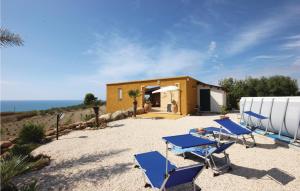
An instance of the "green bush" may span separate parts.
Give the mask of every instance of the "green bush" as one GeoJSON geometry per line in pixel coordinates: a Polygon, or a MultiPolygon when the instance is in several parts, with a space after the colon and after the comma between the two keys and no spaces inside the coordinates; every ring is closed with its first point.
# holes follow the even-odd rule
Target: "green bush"
{"type": "Polygon", "coordinates": [[[95,117],[95,114],[86,114],[83,119],[85,121],[87,121],[95,117]]]}
{"type": "Polygon", "coordinates": [[[26,157],[14,156],[8,159],[0,159],[0,166],[1,172],[0,170],[1,176],[1,190],[17,190],[17,188],[12,182],[12,178],[23,173],[31,168],[29,164],[26,160],[26,157]]]}
{"type": "Polygon", "coordinates": [[[30,154],[32,150],[33,150],[39,146],[40,145],[36,144],[30,143],[32,144],[22,144],[24,145],[17,144],[12,148],[10,152],[11,152],[12,155],[19,156],[26,156],[30,154]]]}
{"type": "Polygon", "coordinates": [[[239,80],[231,78],[224,79],[218,83],[227,93],[227,105],[228,109],[238,108],[238,104],[241,97],[274,96],[293,96],[297,95],[298,87],[297,80],[291,78],[286,76],[272,76],[270,77],[253,78],[249,77],[243,80],[239,80]]]}
{"type": "Polygon", "coordinates": [[[27,186],[27,184],[20,188],[20,191],[34,191],[38,190],[37,187],[37,182],[35,179],[33,182],[28,184],[27,186]]]}
{"type": "Polygon", "coordinates": [[[43,139],[45,136],[44,130],[44,126],[31,123],[27,124],[25,124],[21,130],[18,138],[19,138],[20,143],[40,143],[43,139]]]}

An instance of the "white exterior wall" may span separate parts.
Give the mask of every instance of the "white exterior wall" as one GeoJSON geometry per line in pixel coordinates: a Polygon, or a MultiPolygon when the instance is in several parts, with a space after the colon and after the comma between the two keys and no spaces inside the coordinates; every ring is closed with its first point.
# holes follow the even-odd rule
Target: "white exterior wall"
{"type": "Polygon", "coordinates": [[[205,87],[201,85],[198,85],[197,88],[197,105],[201,106],[200,105],[200,89],[210,89],[210,111],[213,112],[220,112],[220,107],[222,106],[226,106],[226,92],[220,89],[207,87],[207,86],[205,87]]]}

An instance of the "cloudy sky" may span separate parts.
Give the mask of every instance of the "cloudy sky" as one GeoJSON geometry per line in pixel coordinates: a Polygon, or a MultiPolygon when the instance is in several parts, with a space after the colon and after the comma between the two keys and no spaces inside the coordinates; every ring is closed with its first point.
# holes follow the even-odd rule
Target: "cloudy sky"
{"type": "Polygon", "coordinates": [[[1,50],[1,98],[7,100],[81,99],[88,91],[105,100],[105,84],[111,82],[188,75],[192,76],[203,82],[217,84],[219,80],[228,77],[241,79],[250,76],[254,77],[276,75],[288,75],[300,81],[300,1],[278,0],[240,1],[213,0],[209,1],[187,0],[79,0],[1,0],[1,26],[21,35],[25,42],[23,47],[9,47],[1,50]]]}

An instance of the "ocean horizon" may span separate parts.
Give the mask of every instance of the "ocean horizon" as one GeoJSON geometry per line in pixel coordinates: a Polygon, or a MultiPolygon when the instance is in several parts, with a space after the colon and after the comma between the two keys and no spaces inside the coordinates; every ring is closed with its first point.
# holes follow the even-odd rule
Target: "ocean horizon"
{"type": "Polygon", "coordinates": [[[64,107],[76,105],[83,103],[83,101],[81,100],[1,100],[0,103],[1,107],[0,108],[0,112],[21,112],[28,111],[41,110],[45,110],[58,107],[64,107]]]}

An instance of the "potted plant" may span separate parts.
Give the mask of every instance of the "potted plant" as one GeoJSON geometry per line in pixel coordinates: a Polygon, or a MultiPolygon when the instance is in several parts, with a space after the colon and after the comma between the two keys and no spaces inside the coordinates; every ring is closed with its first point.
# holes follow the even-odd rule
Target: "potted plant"
{"type": "Polygon", "coordinates": [[[223,105],[223,106],[220,107],[220,114],[221,112],[220,119],[230,118],[229,117],[225,115],[228,113],[227,107],[223,105]]]}
{"type": "Polygon", "coordinates": [[[129,97],[133,99],[133,116],[136,117],[137,107],[137,97],[141,96],[140,95],[140,91],[137,89],[133,90],[129,90],[128,93],[129,97]]]}
{"type": "Polygon", "coordinates": [[[144,106],[144,108],[145,112],[149,112],[151,109],[151,104],[150,100],[146,100],[144,106]]]}
{"type": "Polygon", "coordinates": [[[175,100],[172,100],[171,104],[172,102],[172,111],[173,113],[177,113],[178,111],[178,106],[175,100]]]}

